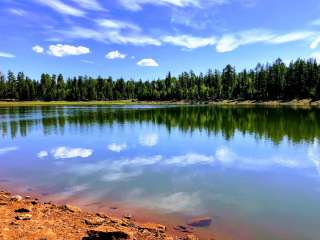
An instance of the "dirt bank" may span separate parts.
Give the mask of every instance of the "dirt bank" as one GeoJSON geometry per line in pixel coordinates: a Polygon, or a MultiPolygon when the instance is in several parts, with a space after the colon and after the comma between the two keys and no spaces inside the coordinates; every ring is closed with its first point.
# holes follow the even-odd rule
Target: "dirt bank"
{"type": "Polygon", "coordinates": [[[0,191],[0,240],[22,239],[25,240],[58,240],[62,239],[71,240],[75,239],[79,240],[98,239],[115,240],[119,239],[142,240],[194,240],[199,239],[193,235],[180,236],[180,237],[171,236],[167,231],[166,226],[154,223],[139,223],[134,220],[133,216],[128,215],[121,218],[116,218],[98,213],[90,213],[82,211],[77,207],[69,205],[56,205],[50,202],[42,202],[38,200],[27,196],[23,197],[19,195],[12,196],[11,194],[5,191],[0,191]]]}

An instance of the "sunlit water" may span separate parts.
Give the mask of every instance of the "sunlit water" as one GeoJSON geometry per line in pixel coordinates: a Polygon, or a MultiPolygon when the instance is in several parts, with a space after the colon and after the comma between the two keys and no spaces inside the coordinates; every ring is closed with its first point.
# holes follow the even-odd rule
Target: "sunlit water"
{"type": "Polygon", "coordinates": [[[229,226],[235,239],[243,238],[263,240],[267,239],[320,240],[320,146],[317,139],[320,135],[320,110],[314,109],[270,108],[244,108],[191,106],[179,107],[123,106],[125,107],[52,107],[0,108],[0,179],[18,183],[30,188],[43,189],[50,194],[57,194],[62,198],[79,196],[89,203],[102,202],[107,199],[116,202],[168,214],[176,214],[187,217],[204,215],[213,216],[212,232],[222,230],[224,225],[229,226]],[[246,233],[237,233],[237,226],[241,226],[246,233]]]}

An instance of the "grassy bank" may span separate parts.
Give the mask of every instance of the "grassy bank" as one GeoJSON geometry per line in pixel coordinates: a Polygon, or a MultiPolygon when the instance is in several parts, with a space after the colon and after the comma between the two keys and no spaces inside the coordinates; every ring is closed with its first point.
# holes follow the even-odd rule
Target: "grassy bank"
{"type": "Polygon", "coordinates": [[[0,101],[0,107],[38,106],[85,106],[108,105],[171,105],[169,104],[176,105],[198,104],[205,105],[243,105],[241,106],[250,105],[275,106],[320,106],[320,101],[313,101],[309,99],[303,99],[301,100],[297,100],[285,101],[281,100],[267,101],[243,100],[232,100],[210,101],[201,101],[197,102],[193,101],[142,101],[126,100],[104,101],[49,101],[51,102],[43,101],[0,101]]]}

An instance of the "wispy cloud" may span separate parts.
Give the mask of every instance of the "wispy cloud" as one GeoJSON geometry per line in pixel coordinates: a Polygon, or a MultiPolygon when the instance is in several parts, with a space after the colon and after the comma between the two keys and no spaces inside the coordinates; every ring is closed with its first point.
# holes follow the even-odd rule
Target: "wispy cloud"
{"type": "Polygon", "coordinates": [[[82,158],[86,158],[92,155],[93,154],[93,150],[92,149],[80,148],[71,148],[63,146],[64,147],[59,147],[52,150],[51,149],[51,153],[55,159],[62,159],[75,158],[79,157],[82,158]]]}
{"type": "Polygon", "coordinates": [[[128,29],[136,31],[141,31],[141,29],[138,25],[131,23],[114,19],[100,19],[96,20],[96,22],[99,26],[110,29],[118,29],[116,30],[128,29]]]}
{"type": "Polygon", "coordinates": [[[217,43],[216,48],[217,52],[221,52],[221,53],[233,51],[241,46],[246,45],[258,43],[277,44],[281,44],[298,41],[304,40],[308,39],[315,34],[312,32],[295,32],[283,34],[275,34],[269,31],[263,30],[247,30],[249,31],[244,31],[233,34],[227,34],[223,35],[217,43]]]}
{"type": "Polygon", "coordinates": [[[27,14],[27,12],[25,10],[17,8],[11,8],[7,10],[9,11],[9,12],[15,15],[22,17],[22,16],[26,16],[27,14]]]}
{"type": "Polygon", "coordinates": [[[147,67],[158,67],[159,65],[157,61],[153,59],[149,58],[145,58],[147,59],[142,59],[139,61],[137,63],[138,66],[147,67]]]}
{"type": "Polygon", "coordinates": [[[4,58],[15,58],[16,56],[14,54],[5,52],[0,52],[0,59],[1,57],[4,58]]]}
{"type": "Polygon", "coordinates": [[[92,10],[101,11],[105,9],[101,6],[101,5],[97,0],[71,0],[76,3],[80,6],[85,9],[92,10]]]}
{"type": "Polygon", "coordinates": [[[75,46],[69,45],[58,44],[54,45],[50,45],[49,47],[48,54],[51,55],[58,57],[71,56],[76,56],[90,53],[90,49],[86,47],[82,46],[75,46]]]}
{"type": "Polygon", "coordinates": [[[118,153],[123,151],[123,150],[127,149],[127,144],[125,143],[119,144],[113,143],[109,145],[108,144],[108,148],[109,150],[114,152],[118,152],[118,153]]]}
{"type": "Polygon", "coordinates": [[[159,5],[164,5],[180,7],[195,6],[200,6],[200,0],[160,0],[156,1],[152,0],[119,0],[120,3],[126,8],[133,11],[137,11],[142,9],[142,5],[146,4],[159,5]]]}
{"type": "Polygon", "coordinates": [[[195,37],[187,35],[182,35],[178,36],[167,36],[163,38],[163,41],[170,44],[183,47],[190,49],[192,49],[202,47],[211,46],[215,44],[216,43],[216,39],[213,37],[195,37]]]}
{"type": "Polygon", "coordinates": [[[68,5],[59,0],[34,0],[37,2],[45,6],[49,7],[55,11],[62,14],[74,16],[80,17],[85,16],[86,13],[83,11],[74,7],[68,5]]]}
{"type": "Polygon", "coordinates": [[[73,27],[68,30],[61,30],[57,32],[61,34],[65,37],[73,39],[91,39],[102,42],[107,43],[111,43],[125,45],[129,45],[142,46],[149,45],[160,46],[162,42],[157,39],[152,37],[142,35],[137,33],[133,33],[123,34],[119,30],[115,29],[114,30],[86,28],[80,27],[73,27]]]}
{"type": "Polygon", "coordinates": [[[113,51],[112,51],[106,54],[106,58],[111,60],[116,59],[122,59],[126,58],[126,54],[121,53],[117,50],[113,51]]]}

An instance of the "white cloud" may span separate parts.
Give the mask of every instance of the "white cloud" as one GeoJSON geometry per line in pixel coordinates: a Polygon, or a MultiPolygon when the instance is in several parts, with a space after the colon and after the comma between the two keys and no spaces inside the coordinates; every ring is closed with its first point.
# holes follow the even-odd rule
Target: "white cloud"
{"type": "Polygon", "coordinates": [[[108,148],[109,150],[114,152],[118,152],[118,153],[126,149],[127,149],[127,145],[126,143],[120,144],[113,143],[109,145],[108,144],[108,148]]]}
{"type": "Polygon", "coordinates": [[[136,31],[141,31],[141,29],[138,25],[131,23],[118,20],[112,19],[98,19],[100,20],[96,20],[96,22],[99,26],[110,29],[115,29],[119,30],[124,29],[130,29],[136,31]]]}
{"type": "Polygon", "coordinates": [[[18,150],[18,147],[8,147],[4,148],[0,148],[0,155],[5,154],[9,152],[10,152],[18,150]]]}
{"type": "Polygon", "coordinates": [[[32,47],[32,50],[37,53],[42,54],[40,53],[44,53],[44,48],[38,45],[36,45],[32,47]]]}
{"type": "Polygon", "coordinates": [[[179,156],[175,156],[165,161],[167,165],[168,164],[173,164],[181,166],[191,165],[198,164],[209,164],[214,162],[215,160],[213,156],[208,156],[199,154],[192,153],[188,154],[179,156]]]}
{"type": "Polygon", "coordinates": [[[27,12],[21,9],[14,8],[10,8],[8,11],[13,14],[19,16],[24,16],[28,13],[27,12]]]}
{"type": "Polygon", "coordinates": [[[158,67],[159,65],[156,61],[156,60],[149,58],[145,59],[142,59],[139,61],[137,63],[138,66],[149,67],[158,67]]]}
{"type": "Polygon", "coordinates": [[[49,7],[55,11],[66,15],[76,16],[80,17],[85,15],[85,12],[83,11],[68,5],[59,0],[34,0],[41,4],[49,7]]]}
{"type": "Polygon", "coordinates": [[[117,49],[116,51],[112,51],[107,54],[106,57],[106,58],[111,60],[116,59],[122,59],[126,58],[126,54],[120,53],[117,49]]]}
{"type": "Polygon", "coordinates": [[[295,32],[279,35],[274,34],[268,31],[262,30],[247,30],[249,31],[244,31],[233,34],[227,34],[222,36],[218,42],[216,46],[216,50],[221,53],[225,52],[229,52],[234,50],[241,46],[250,44],[261,43],[276,44],[280,44],[298,41],[307,39],[313,36],[315,34],[312,32],[295,32]]]}
{"type": "Polygon", "coordinates": [[[159,138],[157,134],[153,133],[148,133],[150,134],[141,134],[139,137],[139,143],[143,146],[152,147],[157,145],[158,144],[158,140],[159,138]]]}
{"type": "Polygon", "coordinates": [[[170,6],[182,8],[187,7],[201,7],[204,5],[201,3],[206,3],[212,5],[219,5],[224,4],[229,2],[229,0],[208,0],[210,1],[204,0],[156,0],[158,1],[152,0],[119,0],[119,1],[122,5],[128,9],[133,11],[137,11],[142,9],[142,5],[146,4],[159,5],[170,6]]]}
{"type": "Polygon", "coordinates": [[[65,45],[61,44],[58,44],[54,45],[50,45],[49,47],[48,54],[58,57],[62,57],[72,55],[74,56],[79,55],[88,54],[90,53],[90,49],[86,47],[80,46],[65,45]]]}
{"type": "Polygon", "coordinates": [[[40,151],[37,155],[37,157],[41,159],[41,158],[45,158],[46,157],[49,155],[47,151],[40,151]]]}
{"type": "Polygon", "coordinates": [[[80,27],[74,27],[67,31],[63,30],[58,32],[65,37],[75,39],[93,39],[100,42],[127,45],[143,46],[148,45],[160,46],[162,42],[152,37],[141,35],[136,33],[132,33],[127,35],[120,33],[118,29],[109,30],[104,28],[105,29],[92,29],[80,27]]]}
{"type": "Polygon", "coordinates": [[[82,158],[86,158],[92,155],[93,153],[93,149],[77,148],[59,147],[52,150],[51,149],[51,153],[55,159],[60,159],[75,158],[79,157],[82,158]]]}
{"type": "Polygon", "coordinates": [[[285,43],[298,41],[307,39],[308,38],[314,35],[314,33],[312,32],[293,32],[291,33],[285,34],[277,36],[276,36],[270,40],[270,43],[277,44],[281,44],[285,43]]]}
{"type": "Polygon", "coordinates": [[[17,57],[13,54],[5,52],[0,52],[0,57],[7,58],[14,58],[17,57]]]}
{"type": "Polygon", "coordinates": [[[72,1],[78,4],[83,8],[90,10],[93,10],[100,11],[104,10],[100,3],[96,0],[74,0],[72,1]]]}
{"type": "Polygon", "coordinates": [[[195,37],[187,35],[182,35],[178,36],[167,36],[163,38],[163,41],[170,44],[187,48],[191,49],[208,46],[213,45],[216,43],[216,39],[213,37],[202,38],[200,37],[195,37]]]}
{"type": "Polygon", "coordinates": [[[320,42],[320,37],[318,37],[314,39],[310,45],[310,47],[311,49],[315,49],[319,46],[320,42]]]}

